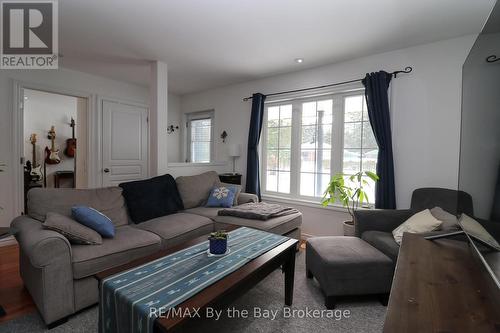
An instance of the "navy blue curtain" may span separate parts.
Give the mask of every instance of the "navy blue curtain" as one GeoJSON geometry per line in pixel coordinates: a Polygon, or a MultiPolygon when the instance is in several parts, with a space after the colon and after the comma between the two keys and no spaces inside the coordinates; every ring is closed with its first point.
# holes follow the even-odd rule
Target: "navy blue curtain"
{"type": "Polygon", "coordinates": [[[252,107],[250,124],[248,141],[247,160],[246,192],[256,194],[261,201],[260,180],[258,147],[260,139],[264,114],[264,102],[267,96],[257,93],[252,95],[252,107]]]}
{"type": "Polygon", "coordinates": [[[396,204],[392,140],[389,109],[388,90],[392,75],[384,71],[379,72],[367,74],[362,82],[365,87],[365,96],[367,104],[370,123],[379,148],[377,166],[377,174],[380,179],[376,182],[375,195],[375,207],[385,209],[396,209],[396,204]]]}

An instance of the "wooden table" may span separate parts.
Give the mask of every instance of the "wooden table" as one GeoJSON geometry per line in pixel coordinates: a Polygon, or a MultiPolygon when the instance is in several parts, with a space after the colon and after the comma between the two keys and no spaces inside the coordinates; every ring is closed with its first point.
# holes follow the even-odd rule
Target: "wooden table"
{"type": "Polygon", "coordinates": [[[221,182],[232,184],[241,185],[241,180],[242,176],[241,174],[231,173],[222,173],[224,174],[219,174],[219,178],[221,182]]]}
{"type": "MultiPolygon", "coordinates": [[[[282,267],[284,272],[284,284],[285,304],[291,307],[293,300],[293,294],[295,263],[295,259],[298,241],[294,239],[290,239],[256,258],[220,280],[204,289],[200,292],[182,303],[176,306],[176,308],[187,309],[199,309],[200,314],[204,313],[204,309],[208,307],[218,308],[222,308],[250,289],[279,267],[282,267]]],[[[113,268],[97,274],[96,277],[99,281],[116,274],[170,254],[207,240],[208,234],[172,248],[160,251],[152,255],[139,259],[127,264],[113,268]]],[[[193,318],[178,316],[170,316],[167,318],[158,318],[155,322],[155,332],[170,332],[178,330],[189,320],[197,320],[193,318]]],[[[233,230],[237,228],[229,228],[233,230]]]]}
{"type": "Polygon", "coordinates": [[[475,332],[500,332],[500,292],[470,249],[468,243],[446,239],[430,241],[418,235],[405,233],[397,262],[395,275],[391,291],[384,328],[384,332],[475,332]]]}
{"type": "Polygon", "coordinates": [[[66,171],[62,170],[64,171],[58,171],[54,172],[54,187],[56,188],[60,188],[60,184],[61,180],[65,179],[67,180],[71,180],[72,184],[72,188],[75,188],[75,175],[74,171],[66,171]]]}

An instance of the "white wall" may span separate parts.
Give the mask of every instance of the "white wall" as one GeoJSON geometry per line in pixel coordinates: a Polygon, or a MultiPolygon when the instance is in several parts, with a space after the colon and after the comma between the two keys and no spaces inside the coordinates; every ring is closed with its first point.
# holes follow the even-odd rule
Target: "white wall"
{"type": "MultiPolygon", "coordinates": [[[[57,70],[0,70],[0,162],[8,163],[5,172],[0,173],[0,206],[5,208],[0,211],[0,226],[7,226],[10,222],[19,212],[14,212],[14,197],[19,189],[14,188],[13,167],[20,167],[19,161],[14,161],[12,156],[13,138],[13,80],[38,84],[58,90],[68,90],[80,92],[84,95],[91,95],[95,104],[98,96],[108,97],[139,102],[147,105],[149,101],[149,94],[147,88],[108,79],[76,71],[65,69],[57,70]]],[[[96,104],[94,108],[99,112],[99,108],[96,104]]]]}
{"type": "MultiPolygon", "coordinates": [[[[231,142],[242,143],[243,155],[238,161],[238,170],[245,175],[246,161],[246,147],[250,115],[251,102],[243,102],[242,98],[256,92],[269,93],[291,89],[296,89],[364,77],[365,73],[380,70],[395,71],[412,65],[413,73],[406,75],[402,75],[392,81],[391,107],[395,168],[396,194],[399,208],[409,207],[411,192],[417,187],[432,186],[457,188],[458,176],[461,94],[461,68],[476,36],[466,36],[366,57],[312,69],[286,74],[182,96],[181,105],[183,113],[196,110],[215,109],[217,134],[222,128],[228,130],[231,142]]],[[[332,228],[320,209],[304,217],[304,232],[312,234],[332,234],[338,227],[332,228]]],[[[227,160],[227,154],[218,142],[216,149],[217,160],[227,160]]]]}
{"type": "Polygon", "coordinates": [[[213,163],[169,163],[168,169],[168,173],[174,177],[195,175],[210,171],[215,171],[219,173],[223,173],[228,172],[228,168],[226,163],[220,162],[213,163]]]}
{"type": "Polygon", "coordinates": [[[168,126],[173,125],[174,127],[179,126],[179,129],[175,129],[174,132],[167,135],[168,141],[168,162],[181,162],[182,155],[181,152],[181,130],[182,126],[181,105],[181,100],[179,96],[174,94],[168,93],[168,126]]]}
{"type": "Polygon", "coordinates": [[[54,180],[53,176],[54,172],[62,170],[69,171],[74,170],[74,158],[70,158],[63,154],[66,147],[66,139],[71,138],[72,134],[72,130],[69,124],[72,117],[78,124],[77,111],[77,98],[75,97],[26,89],[24,94],[25,98],[24,105],[24,157],[32,162],[32,152],[33,148],[30,142],[30,135],[33,133],[37,135],[36,152],[36,163],[43,166],[43,161],[45,157],[44,147],[51,147],[51,142],[47,137],[47,132],[50,130],[51,126],[55,126],[56,135],[55,144],[55,148],[59,150],[59,156],[61,160],[60,164],[47,165],[47,173],[46,177],[47,187],[54,187],[54,180]]]}

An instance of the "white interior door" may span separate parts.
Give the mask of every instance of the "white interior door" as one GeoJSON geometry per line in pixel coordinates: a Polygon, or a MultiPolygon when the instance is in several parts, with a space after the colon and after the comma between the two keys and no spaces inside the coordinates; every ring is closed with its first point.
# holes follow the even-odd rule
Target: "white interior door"
{"type": "Polygon", "coordinates": [[[103,186],[115,186],[123,182],[143,179],[148,176],[148,127],[147,122],[148,108],[116,102],[103,100],[102,111],[103,109],[103,121],[102,136],[103,140],[102,179],[103,186]]]}

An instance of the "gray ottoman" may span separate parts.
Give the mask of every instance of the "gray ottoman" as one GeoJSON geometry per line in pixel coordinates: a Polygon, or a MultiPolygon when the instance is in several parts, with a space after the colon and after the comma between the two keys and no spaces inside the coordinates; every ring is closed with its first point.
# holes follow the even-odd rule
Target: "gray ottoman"
{"type": "Polygon", "coordinates": [[[308,278],[316,277],[325,296],[325,304],[328,309],[333,309],[335,305],[335,296],[351,295],[380,294],[382,303],[386,305],[391,286],[394,269],[394,264],[391,259],[369,244],[358,237],[332,236],[330,237],[317,237],[308,239],[306,247],[306,270],[308,278]]]}

